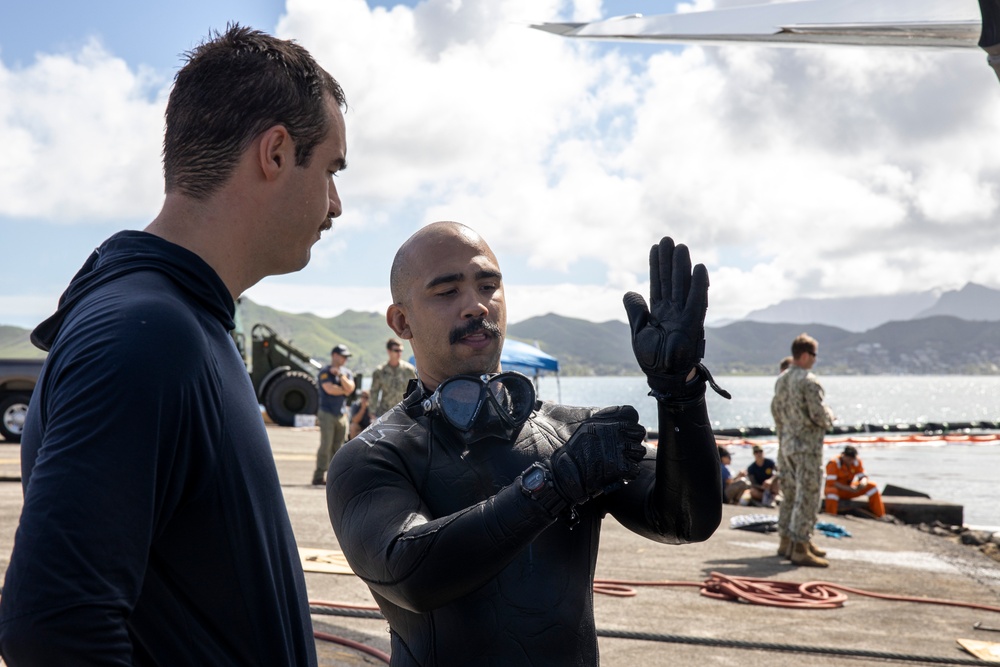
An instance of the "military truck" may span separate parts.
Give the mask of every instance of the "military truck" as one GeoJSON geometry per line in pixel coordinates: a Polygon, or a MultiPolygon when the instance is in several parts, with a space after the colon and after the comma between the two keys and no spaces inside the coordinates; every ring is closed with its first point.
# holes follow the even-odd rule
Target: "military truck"
{"type": "MultiPolygon", "coordinates": [[[[323,364],[282,337],[269,325],[258,322],[250,328],[250,348],[247,350],[245,316],[242,297],[236,300],[234,319],[235,326],[231,334],[247,366],[251,381],[259,402],[263,407],[271,421],[281,426],[295,426],[297,415],[316,415],[319,402],[319,390],[316,377],[323,364]]],[[[359,394],[362,380],[361,374],[355,374],[356,390],[346,399],[349,405],[359,394]]]]}
{"type": "MultiPolygon", "coordinates": [[[[259,401],[272,421],[283,426],[295,425],[295,416],[299,414],[313,415],[317,413],[319,399],[317,382],[315,377],[322,365],[281,337],[269,325],[258,323],[251,328],[251,347],[248,365],[251,381],[259,401]]],[[[246,360],[245,340],[242,333],[234,333],[238,347],[246,360]]]]}
{"type": "Polygon", "coordinates": [[[7,442],[20,443],[29,401],[45,359],[2,359],[0,363],[0,433],[7,442]]]}

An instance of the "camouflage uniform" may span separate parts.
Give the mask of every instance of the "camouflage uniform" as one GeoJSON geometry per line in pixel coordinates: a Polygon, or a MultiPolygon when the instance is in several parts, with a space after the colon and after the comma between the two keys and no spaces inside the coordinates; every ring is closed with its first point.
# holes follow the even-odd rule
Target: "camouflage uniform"
{"type": "Polygon", "coordinates": [[[778,526],[779,534],[798,542],[808,541],[813,531],[820,505],[823,473],[823,434],[833,426],[834,414],[824,403],[824,392],[815,375],[807,370],[793,365],[778,377],[771,406],[779,441],[778,467],[781,472],[781,487],[784,499],[780,507],[778,526]]]}
{"type": "Polygon", "coordinates": [[[391,409],[402,400],[409,380],[416,378],[416,372],[414,366],[402,360],[394,367],[387,363],[378,366],[372,374],[372,383],[369,391],[374,414],[377,418],[391,409]]]}

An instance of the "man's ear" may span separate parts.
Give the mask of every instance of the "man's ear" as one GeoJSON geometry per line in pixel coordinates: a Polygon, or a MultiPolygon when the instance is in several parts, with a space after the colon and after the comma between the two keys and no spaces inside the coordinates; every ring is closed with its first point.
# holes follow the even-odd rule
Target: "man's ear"
{"type": "Polygon", "coordinates": [[[285,125],[278,124],[269,128],[262,133],[258,145],[258,160],[263,174],[266,180],[274,180],[285,170],[294,165],[294,143],[285,125]]]}
{"type": "Polygon", "coordinates": [[[388,307],[386,314],[386,321],[388,325],[400,338],[408,340],[412,339],[413,335],[404,310],[399,304],[393,304],[388,307]]]}

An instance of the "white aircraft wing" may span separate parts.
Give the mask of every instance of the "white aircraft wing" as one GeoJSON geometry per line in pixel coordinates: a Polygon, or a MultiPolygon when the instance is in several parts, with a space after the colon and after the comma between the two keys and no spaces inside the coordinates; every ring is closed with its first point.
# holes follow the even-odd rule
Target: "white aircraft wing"
{"type": "Polygon", "coordinates": [[[965,47],[976,47],[982,23],[977,0],[802,0],[697,12],[645,16],[637,14],[588,23],[541,23],[531,27],[564,36],[591,39],[667,42],[690,42],[697,41],[721,43],[739,41],[800,44],[804,43],[965,47]]]}
{"type": "Polygon", "coordinates": [[[736,42],[766,43],[776,45],[828,44],[954,48],[975,48],[977,44],[990,54],[989,63],[997,70],[1000,62],[1000,0],[797,0],[707,11],[646,16],[637,14],[588,23],[540,23],[530,27],[567,37],[602,40],[624,40],[649,42],[722,44],[736,42]]]}

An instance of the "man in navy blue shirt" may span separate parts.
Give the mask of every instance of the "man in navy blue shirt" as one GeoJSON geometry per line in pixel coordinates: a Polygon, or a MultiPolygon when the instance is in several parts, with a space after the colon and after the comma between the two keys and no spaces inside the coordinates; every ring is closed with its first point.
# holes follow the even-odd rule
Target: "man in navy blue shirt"
{"type": "Polygon", "coordinates": [[[316,658],[303,574],[268,440],[245,366],[231,338],[235,298],[265,276],[301,270],[308,262],[312,246],[342,210],[332,176],[346,166],[343,90],[301,46],[234,24],[193,50],[177,76],[167,105],[163,156],[166,194],[162,210],[144,231],[125,231],[112,236],[91,255],[62,296],[56,313],[34,330],[31,340],[49,354],[30,403],[22,444],[23,508],[0,602],[0,654],[10,667],[37,665],[316,665],[316,658]]]}
{"type": "Polygon", "coordinates": [[[752,451],[755,461],[748,466],[746,472],[751,484],[750,492],[752,501],[765,507],[773,507],[775,497],[779,491],[779,481],[777,467],[774,461],[765,457],[763,448],[759,445],[753,445],[752,451]]]}
{"type": "Polygon", "coordinates": [[[320,443],[317,453],[317,461],[312,480],[313,485],[325,485],[325,474],[332,457],[346,440],[348,429],[348,421],[346,411],[346,400],[355,390],[354,374],[344,366],[351,353],[346,345],[339,344],[331,349],[331,363],[323,367],[318,374],[319,398],[318,420],[320,428],[320,443]]]}

